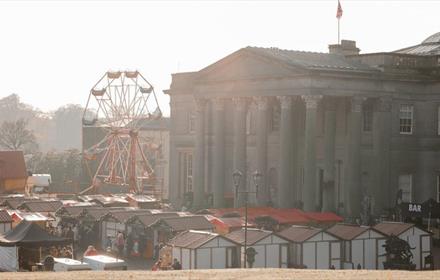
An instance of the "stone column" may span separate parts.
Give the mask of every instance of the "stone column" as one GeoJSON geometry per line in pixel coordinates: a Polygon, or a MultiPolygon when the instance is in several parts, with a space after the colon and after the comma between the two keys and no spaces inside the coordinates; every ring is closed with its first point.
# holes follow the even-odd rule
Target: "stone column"
{"type": "Polygon", "coordinates": [[[193,208],[198,209],[203,208],[205,200],[205,158],[205,121],[206,99],[199,98],[195,98],[196,108],[195,131],[195,144],[193,162],[193,181],[194,195],[193,208]]]}
{"type": "Polygon", "coordinates": [[[361,125],[362,125],[361,121],[362,103],[365,99],[361,97],[351,97],[351,110],[348,116],[347,144],[345,170],[345,182],[344,187],[345,191],[344,204],[346,217],[356,218],[360,216],[361,202],[362,198],[361,177],[361,125]]]}
{"type": "Polygon", "coordinates": [[[316,161],[316,125],[317,105],[322,96],[303,96],[305,102],[306,108],[305,128],[304,171],[304,182],[302,194],[303,207],[304,211],[316,211],[317,205],[317,184],[316,161]]]}
{"type": "MultiPolygon", "coordinates": [[[[248,100],[243,97],[238,97],[233,99],[234,105],[234,120],[233,153],[233,173],[237,170],[241,172],[242,175],[239,186],[239,191],[245,191],[246,189],[246,148],[246,119],[248,100]]],[[[244,206],[244,194],[239,194],[237,199],[234,200],[234,207],[240,207],[244,206]]],[[[235,185],[233,190],[235,194],[235,185]]]]}
{"type": "Polygon", "coordinates": [[[336,123],[336,115],[335,102],[334,98],[329,98],[325,100],[324,131],[324,174],[323,183],[324,183],[323,190],[323,211],[336,211],[335,202],[335,145],[336,123]]]}
{"type": "Polygon", "coordinates": [[[373,137],[374,163],[374,184],[372,192],[374,203],[374,214],[381,214],[385,208],[389,207],[388,203],[390,198],[389,196],[390,174],[390,148],[391,126],[391,98],[384,97],[377,100],[373,116],[373,127],[372,131],[373,137]]]}
{"type": "Polygon", "coordinates": [[[224,199],[225,177],[224,163],[225,153],[225,147],[224,124],[224,99],[214,99],[213,102],[213,114],[214,112],[213,121],[213,133],[214,131],[213,140],[214,149],[213,154],[213,196],[214,208],[220,208],[224,207],[224,199]]]}
{"type": "Polygon", "coordinates": [[[262,176],[259,183],[259,187],[257,197],[257,201],[259,206],[266,206],[269,200],[270,192],[267,182],[267,148],[268,120],[267,118],[269,101],[267,97],[257,97],[255,100],[257,104],[257,114],[256,137],[256,152],[257,168],[258,172],[260,172],[262,176]]]}
{"type": "Polygon", "coordinates": [[[278,206],[281,208],[288,208],[294,204],[292,203],[298,199],[295,196],[296,193],[293,188],[292,171],[292,165],[293,163],[292,158],[293,142],[292,119],[292,102],[293,98],[290,96],[281,96],[279,98],[281,105],[280,132],[280,154],[279,163],[280,169],[279,178],[278,201],[278,206]]]}

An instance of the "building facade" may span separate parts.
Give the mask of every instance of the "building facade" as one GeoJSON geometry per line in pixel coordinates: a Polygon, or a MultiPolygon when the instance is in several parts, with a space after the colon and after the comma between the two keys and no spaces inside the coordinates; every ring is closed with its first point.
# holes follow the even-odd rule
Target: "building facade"
{"type": "Polygon", "coordinates": [[[258,194],[248,198],[257,205],[274,205],[278,207],[300,207],[307,211],[335,211],[348,217],[358,217],[366,210],[378,215],[395,205],[396,200],[422,202],[430,198],[439,199],[440,125],[440,33],[436,33],[419,45],[394,52],[384,53],[360,54],[355,42],[343,40],[341,44],[329,46],[329,53],[317,53],[253,47],[244,48],[197,72],[173,74],[170,89],[164,92],[170,95],[171,114],[170,137],[170,198],[174,206],[180,207],[189,196],[195,209],[209,206],[220,207],[243,204],[243,194],[236,197],[232,173],[238,169],[243,175],[237,187],[241,190],[255,190],[252,174],[256,169],[263,175],[258,185],[258,194]]]}

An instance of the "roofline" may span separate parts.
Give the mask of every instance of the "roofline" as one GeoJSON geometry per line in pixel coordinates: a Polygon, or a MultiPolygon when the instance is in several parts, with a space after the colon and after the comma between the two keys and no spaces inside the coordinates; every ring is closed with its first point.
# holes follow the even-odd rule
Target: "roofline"
{"type": "Polygon", "coordinates": [[[214,239],[214,238],[219,237],[223,238],[237,245],[241,245],[241,244],[235,241],[228,238],[224,235],[218,234],[218,233],[202,231],[200,230],[186,230],[186,231],[179,233],[175,238],[180,235],[190,232],[198,232],[202,234],[207,233],[205,234],[214,235],[215,233],[215,236],[212,236],[212,238],[204,242],[197,247],[195,248],[188,248],[188,247],[172,245],[167,242],[167,244],[174,247],[183,248],[193,249],[197,249],[214,239]]]}
{"type": "MultiPolygon", "coordinates": [[[[366,231],[370,229],[376,231],[377,233],[384,234],[370,226],[367,226],[365,230],[358,234],[352,237],[354,238],[350,239],[347,239],[339,237],[338,237],[333,234],[332,235],[340,239],[348,241],[352,240],[364,233],[366,231]]],[[[333,226],[339,225],[352,226],[363,227],[360,225],[352,224],[340,223],[333,226]]],[[[328,229],[324,230],[327,232],[328,229]]]]}
{"type": "MultiPolygon", "coordinates": [[[[433,235],[433,233],[431,233],[423,229],[415,224],[411,223],[402,223],[412,225],[412,226],[405,230],[399,233],[398,234],[398,235],[414,227],[427,233],[430,235],[433,235]]],[[[385,221],[380,223],[388,223],[401,224],[401,222],[385,221]]],[[[378,232],[387,236],[391,236],[391,234],[388,234],[381,231],[377,229],[374,229],[378,232]]],[[[378,224],[380,224],[379,222],[378,224]]]]}

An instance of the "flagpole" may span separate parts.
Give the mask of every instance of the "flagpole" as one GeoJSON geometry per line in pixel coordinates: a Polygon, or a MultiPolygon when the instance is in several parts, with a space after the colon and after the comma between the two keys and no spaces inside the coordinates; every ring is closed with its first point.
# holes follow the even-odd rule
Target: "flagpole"
{"type": "Polygon", "coordinates": [[[338,42],[337,40],[339,46],[340,42],[340,20],[338,17],[338,42]]]}

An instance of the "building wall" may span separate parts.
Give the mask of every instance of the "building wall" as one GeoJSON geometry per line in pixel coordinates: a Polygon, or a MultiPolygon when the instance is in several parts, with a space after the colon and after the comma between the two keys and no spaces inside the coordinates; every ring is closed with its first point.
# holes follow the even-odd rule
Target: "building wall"
{"type": "MultiPolygon", "coordinates": [[[[179,151],[195,152],[197,136],[194,130],[190,131],[190,117],[197,112],[195,99],[206,99],[204,118],[204,177],[203,188],[207,194],[213,193],[214,151],[215,145],[213,104],[216,99],[224,99],[224,184],[223,189],[225,196],[233,195],[234,124],[236,111],[233,99],[239,97],[249,99],[246,133],[246,171],[244,175],[247,189],[254,190],[251,173],[258,168],[257,132],[259,127],[257,99],[263,97],[269,100],[267,119],[272,120],[271,113],[275,105],[279,105],[278,97],[289,96],[293,98],[290,129],[293,134],[292,146],[299,150],[292,160],[292,179],[291,186],[295,193],[291,195],[291,206],[300,206],[305,201],[297,201],[311,188],[316,189],[316,199],[322,202],[323,190],[321,173],[325,166],[325,111],[329,100],[335,102],[336,127],[335,131],[334,186],[330,192],[334,205],[331,210],[344,215],[350,202],[358,208],[362,199],[369,199],[375,216],[383,214],[385,209],[394,207],[399,183],[399,175],[412,174],[412,200],[419,203],[436,196],[438,171],[437,166],[440,159],[440,138],[438,134],[438,114],[440,85],[438,76],[423,76],[414,69],[389,68],[370,74],[347,72],[298,73],[299,69],[291,69],[290,75],[285,67],[275,67],[270,59],[254,58],[242,50],[243,56],[232,55],[199,72],[175,74],[169,91],[171,108],[170,161],[170,198],[177,209],[183,204],[184,191],[181,185],[182,176],[179,158],[179,151]],[[314,176],[307,172],[305,146],[312,141],[306,139],[306,97],[322,95],[317,105],[316,122],[310,126],[314,131],[316,170],[316,186],[305,186],[305,179],[314,176]],[[361,131],[360,145],[350,148],[353,130],[350,124],[356,114],[352,113],[354,99],[362,100],[362,104],[372,103],[372,130],[368,132],[361,131]],[[399,108],[405,104],[414,106],[413,117],[413,132],[410,136],[399,133],[399,108]],[[351,151],[359,148],[360,160],[360,175],[354,175],[349,162],[351,151]],[[348,176],[354,176],[361,186],[355,190],[356,198],[352,198],[346,193],[351,189],[348,176]],[[381,108],[383,100],[390,103],[381,108]]],[[[273,188],[273,197],[279,192],[280,182],[268,180],[271,174],[277,179],[281,169],[280,157],[286,152],[281,150],[281,129],[272,130],[268,123],[266,165],[264,184],[273,188]]],[[[250,201],[255,203],[255,197],[251,194],[250,201]]],[[[361,124],[365,109],[361,109],[361,124]]]]}
{"type": "Polygon", "coordinates": [[[25,192],[26,184],[26,179],[7,179],[3,180],[0,180],[0,193],[13,193],[17,192],[19,193],[23,193],[25,192]]]}
{"type": "MultiPolygon", "coordinates": [[[[437,114],[440,103],[436,104],[428,100],[414,103],[414,131],[412,135],[400,135],[399,130],[399,106],[404,103],[400,100],[393,100],[392,104],[391,121],[392,134],[390,140],[390,163],[389,186],[382,191],[390,207],[394,206],[398,187],[398,177],[402,174],[412,174],[413,180],[413,201],[420,203],[436,195],[437,190],[438,162],[440,162],[440,137],[437,132],[438,118],[437,114]]],[[[175,101],[176,110],[172,111],[174,124],[176,129],[172,131],[170,151],[176,151],[172,153],[175,157],[181,150],[194,151],[194,133],[190,133],[185,129],[187,117],[194,110],[190,98],[189,99],[182,102],[175,101]]],[[[336,124],[336,136],[335,159],[340,162],[335,164],[336,187],[344,188],[344,177],[346,149],[347,126],[347,109],[346,100],[339,100],[337,105],[336,124]]],[[[361,162],[362,184],[367,194],[372,195],[375,182],[374,177],[377,160],[374,156],[372,135],[374,131],[374,127],[372,132],[362,132],[361,162]]],[[[226,118],[225,123],[225,193],[232,193],[232,176],[233,170],[232,157],[233,153],[232,128],[231,120],[227,119],[233,114],[229,107],[225,113],[226,118]]],[[[268,170],[273,169],[277,175],[279,171],[279,131],[271,131],[268,137],[268,153],[267,162],[268,170]]],[[[206,121],[207,141],[205,159],[206,163],[205,186],[206,192],[211,193],[213,181],[212,174],[212,151],[213,145],[209,129],[212,125],[206,121]]],[[[251,128],[247,138],[248,185],[252,190],[253,184],[250,179],[251,173],[255,168],[255,135],[251,128]]],[[[322,130],[323,117],[317,122],[317,165],[319,169],[324,168],[323,147],[323,134],[322,130]]],[[[170,161],[176,163],[173,172],[170,177],[170,183],[174,188],[178,188],[178,162],[172,157],[170,161]]],[[[303,130],[297,131],[299,138],[299,147],[304,144],[303,130]]],[[[298,173],[302,172],[303,157],[301,153],[297,158],[300,163],[298,173]]],[[[297,175],[296,183],[300,186],[299,190],[301,194],[302,177],[297,175]]],[[[251,127],[255,126],[255,119],[251,119],[251,127]]],[[[181,191],[177,201],[181,201],[182,197],[181,191]]],[[[303,108],[299,108],[298,114],[302,114],[303,108]]],[[[208,110],[208,114],[212,116],[212,110],[208,110]]],[[[298,104],[299,107],[304,107],[304,104],[298,104]]]]}

